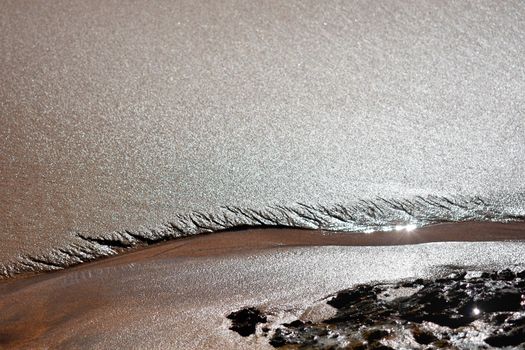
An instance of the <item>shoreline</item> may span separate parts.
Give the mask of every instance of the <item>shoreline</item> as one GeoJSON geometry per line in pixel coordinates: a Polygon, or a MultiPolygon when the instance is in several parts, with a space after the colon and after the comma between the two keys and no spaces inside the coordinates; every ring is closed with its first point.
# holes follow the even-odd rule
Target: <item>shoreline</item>
{"type": "Polygon", "coordinates": [[[524,224],[496,224],[482,225],[470,223],[457,226],[442,225],[414,231],[356,235],[297,230],[291,230],[286,235],[275,229],[228,232],[201,236],[169,242],[55,272],[0,282],[0,346],[19,348],[60,347],[101,349],[111,347],[181,347],[192,349],[224,347],[234,349],[251,348],[270,349],[267,339],[255,336],[244,338],[229,329],[231,322],[225,316],[244,307],[257,307],[272,315],[281,323],[291,321],[311,311],[310,307],[327,296],[355,285],[380,281],[398,281],[411,278],[434,278],[461,269],[474,270],[525,269],[525,247],[524,224]],[[395,239],[388,241],[389,245],[370,245],[389,233],[395,239]],[[429,242],[437,236],[450,242],[429,242]],[[468,242],[466,238],[482,240],[468,242]],[[494,241],[497,236],[505,241],[494,241]]]}
{"type": "Polygon", "coordinates": [[[97,260],[77,265],[70,268],[80,268],[88,264],[106,263],[113,260],[126,261],[131,261],[138,258],[145,259],[161,256],[165,254],[171,257],[209,257],[232,254],[244,254],[273,248],[329,246],[354,246],[358,247],[410,245],[439,242],[479,242],[502,241],[516,241],[525,240],[525,222],[505,223],[481,222],[464,222],[460,223],[447,223],[431,225],[408,231],[404,229],[389,232],[377,231],[372,233],[331,231],[289,228],[259,228],[227,231],[203,234],[196,236],[181,238],[123,252],[115,256],[103,257],[97,260]]]}
{"type": "Polygon", "coordinates": [[[66,270],[84,267],[117,259],[124,261],[136,259],[144,259],[169,252],[170,256],[191,256],[198,257],[247,252],[278,247],[340,246],[383,246],[419,244],[435,242],[456,242],[509,241],[525,239],[525,221],[507,223],[474,221],[470,222],[443,223],[414,228],[409,225],[399,226],[397,230],[389,231],[377,231],[369,233],[357,232],[348,232],[295,228],[252,228],[229,230],[200,234],[195,236],[183,237],[156,243],[117,250],[116,254],[97,258],[67,267],[49,271],[24,272],[5,278],[0,278],[0,284],[16,280],[32,278],[36,276],[57,273],[66,270]]]}
{"type": "Polygon", "coordinates": [[[0,280],[22,274],[59,270],[105,257],[117,255],[124,251],[133,250],[163,242],[212,233],[217,233],[266,227],[304,229],[335,232],[371,233],[375,231],[394,231],[399,227],[425,227],[444,223],[481,222],[489,224],[498,223],[525,222],[525,218],[522,213],[514,211],[508,203],[521,203],[525,194],[519,193],[512,196],[497,196],[493,198],[454,196],[419,196],[408,198],[377,198],[373,200],[362,200],[352,204],[344,205],[337,204],[330,206],[297,204],[285,206],[271,206],[255,209],[236,207],[223,207],[207,212],[191,212],[184,214],[169,215],[170,219],[137,222],[132,220],[121,226],[107,225],[98,229],[90,225],[88,229],[79,227],[73,232],[70,227],[61,230],[41,228],[37,232],[40,238],[38,244],[30,244],[26,241],[21,242],[15,237],[26,237],[21,230],[4,241],[4,249],[0,251],[0,280]],[[505,201],[505,206],[498,198],[505,201]]]}

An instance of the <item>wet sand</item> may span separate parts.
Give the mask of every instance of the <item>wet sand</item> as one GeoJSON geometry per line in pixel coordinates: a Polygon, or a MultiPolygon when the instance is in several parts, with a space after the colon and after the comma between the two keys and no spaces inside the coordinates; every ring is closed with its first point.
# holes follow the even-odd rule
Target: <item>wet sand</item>
{"type": "Polygon", "coordinates": [[[359,283],[397,280],[404,278],[436,276],[456,267],[499,269],[525,267],[524,224],[493,224],[465,223],[430,227],[420,230],[358,235],[299,230],[270,229],[219,233],[166,243],[58,272],[0,283],[0,345],[7,348],[164,348],[168,347],[189,349],[220,348],[242,349],[247,347],[268,348],[266,340],[252,337],[243,338],[228,329],[230,323],[225,317],[228,313],[246,306],[271,307],[289,317],[301,315],[308,306],[327,295],[359,283]],[[449,242],[410,244],[438,240],[440,236],[449,242]]]}

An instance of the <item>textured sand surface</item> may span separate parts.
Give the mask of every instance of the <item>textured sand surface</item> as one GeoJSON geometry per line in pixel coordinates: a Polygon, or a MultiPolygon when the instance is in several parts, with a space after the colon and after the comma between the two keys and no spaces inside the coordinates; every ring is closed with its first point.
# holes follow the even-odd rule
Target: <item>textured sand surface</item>
{"type": "Polygon", "coordinates": [[[205,3],[184,0],[140,2],[62,0],[53,2],[3,1],[0,5],[0,274],[7,275],[24,269],[45,270],[112,253],[112,247],[78,238],[103,236],[121,242],[185,235],[241,225],[279,224],[292,226],[352,229],[355,222],[382,224],[422,220],[503,219],[525,216],[525,19],[525,4],[521,1],[321,2],[248,2],[224,0],[205,3]],[[317,207],[315,216],[297,203],[317,207]],[[342,220],[334,206],[338,204],[347,211],[342,220]],[[230,211],[223,206],[244,208],[244,212],[230,211]]]}
{"type": "MultiPolygon", "coordinates": [[[[282,313],[282,319],[298,317],[311,305],[321,298],[357,283],[398,280],[402,278],[429,277],[449,272],[454,268],[483,269],[523,269],[525,265],[525,245],[524,241],[502,242],[447,242],[397,246],[333,246],[301,247],[279,246],[294,241],[299,242],[298,235],[293,240],[279,239],[275,229],[262,232],[242,232],[219,234],[172,242],[54,273],[40,275],[32,278],[9,281],[0,284],[0,348],[54,349],[67,348],[82,349],[143,348],[226,349],[269,348],[266,338],[243,338],[227,328],[231,325],[225,315],[246,306],[256,306],[272,313],[282,313]],[[242,239],[244,234],[262,238],[252,246],[242,239]],[[221,234],[225,236],[221,244],[221,234]]],[[[309,232],[310,241],[330,243],[330,238],[319,232],[309,232]]],[[[429,233],[420,232],[422,237],[429,233]]]]}

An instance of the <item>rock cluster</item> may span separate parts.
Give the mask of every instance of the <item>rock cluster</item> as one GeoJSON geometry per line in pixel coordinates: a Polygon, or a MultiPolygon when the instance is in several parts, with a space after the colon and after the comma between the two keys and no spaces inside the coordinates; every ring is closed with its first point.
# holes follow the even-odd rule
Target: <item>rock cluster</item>
{"type": "Polygon", "coordinates": [[[417,279],[388,284],[377,284],[359,285],[347,290],[343,290],[326,302],[338,310],[333,317],[317,323],[299,320],[277,326],[268,335],[270,344],[276,347],[291,346],[295,348],[322,349],[391,349],[398,348],[427,349],[518,348],[525,348],[525,271],[516,273],[508,269],[499,272],[459,271],[445,277],[433,279],[417,279]]]}

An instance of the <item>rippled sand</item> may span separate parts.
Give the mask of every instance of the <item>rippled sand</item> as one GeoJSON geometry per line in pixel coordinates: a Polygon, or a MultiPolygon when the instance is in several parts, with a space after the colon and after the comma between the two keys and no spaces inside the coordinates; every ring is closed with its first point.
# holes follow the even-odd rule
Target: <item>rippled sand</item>
{"type": "MultiPolygon", "coordinates": [[[[54,250],[81,248],[99,257],[108,251],[81,241],[77,234],[94,238],[131,232],[148,239],[165,229],[169,236],[201,232],[193,221],[209,230],[212,217],[228,227],[269,222],[311,228],[342,227],[336,216],[318,223],[298,203],[331,209],[338,204],[349,213],[342,220],[352,231],[357,224],[429,220],[433,222],[525,216],[525,126],[524,122],[525,58],[523,47],[525,7],[522,1],[390,1],[386,2],[334,1],[241,2],[232,0],[197,2],[191,0],[122,2],[65,0],[38,2],[3,0],[0,5],[0,243],[0,275],[22,257],[37,256],[44,262],[28,268],[41,271],[46,263],[68,265],[68,257],[54,250]],[[229,213],[224,206],[243,209],[248,215],[229,213]]],[[[75,249],[69,263],[85,258],[75,249]]],[[[13,273],[24,265],[15,264],[13,273]]]]}
{"type": "Polygon", "coordinates": [[[0,327],[0,346],[84,348],[111,347],[242,348],[257,341],[240,338],[229,330],[225,314],[246,304],[279,306],[296,314],[312,301],[358,282],[395,279],[436,273],[445,265],[486,265],[494,268],[523,263],[523,231],[518,225],[457,224],[407,232],[414,226],[475,220],[507,222],[525,220],[525,120],[525,58],[523,47],[525,7],[522,1],[471,1],[307,2],[170,1],[126,2],[62,0],[40,2],[3,0],[0,7],[0,279],[0,327]],[[388,228],[392,232],[352,235],[322,232],[272,230],[230,232],[174,241],[181,237],[256,226],[270,226],[365,232],[388,228]],[[56,273],[31,275],[61,269],[56,273]]]}

